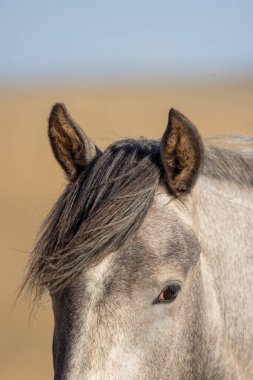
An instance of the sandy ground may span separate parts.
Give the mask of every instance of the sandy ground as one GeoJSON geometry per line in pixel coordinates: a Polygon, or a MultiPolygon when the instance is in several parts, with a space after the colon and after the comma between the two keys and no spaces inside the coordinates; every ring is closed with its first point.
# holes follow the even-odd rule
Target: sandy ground
{"type": "Polygon", "coordinates": [[[51,342],[53,325],[50,301],[43,303],[37,315],[29,318],[29,306],[26,300],[21,300],[14,306],[17,289],[23,275],[26,262],[40,224],[64,187],[65,180],[62,172],[54,160],[47,139],[47,118],[51,107],[55,101],[64,101],[74,117],[102,149],[113,140],[118,140],[123,138],[143,136],[153,138],[160,138],[166,125],[169,107],[176,107],[188,116],[198,127],[203,136],[227,133],[236,133],[253,135],[253,82],[241,84],[154,87],[148,86],[140,88],[94,88],[86,89],[76,88],[15,90],[11,89],[0,90],[1,160],[1,175],[0,200],[1,204],[0,235],[0,282],[0,379],[9,380],[43,380],[52,378],[51,342]]]}

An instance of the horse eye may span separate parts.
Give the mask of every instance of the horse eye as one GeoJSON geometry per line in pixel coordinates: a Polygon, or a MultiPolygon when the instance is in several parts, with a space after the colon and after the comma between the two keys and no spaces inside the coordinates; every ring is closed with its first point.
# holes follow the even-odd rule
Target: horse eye
{"type": "Polygon", "coordinates": [[[178,284],[170,284],[172,285],[168,285],[160,294],[155,301],[155,303],[172,303],[176,298],[180,290],[180,285],[178,284]]]}

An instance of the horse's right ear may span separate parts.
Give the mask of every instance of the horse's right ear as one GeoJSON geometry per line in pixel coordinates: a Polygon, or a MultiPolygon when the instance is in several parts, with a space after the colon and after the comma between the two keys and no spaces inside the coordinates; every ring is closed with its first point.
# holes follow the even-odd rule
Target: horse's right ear
{"type": "Polygon", "coordinates": [[[78,175],[100,151],[92,141],[85,135],[83,131],[71,117],[68,112],[64,104],[58,103],[53,106],[49,119],[48,134],[52,149],[57,160],[64,170],[69,180],[74,181],[78,175]]]}

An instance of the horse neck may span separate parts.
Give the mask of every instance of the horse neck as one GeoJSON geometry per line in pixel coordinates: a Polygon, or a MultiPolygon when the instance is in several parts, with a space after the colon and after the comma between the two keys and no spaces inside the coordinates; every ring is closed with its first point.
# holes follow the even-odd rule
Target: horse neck
{"type": "Polygon", "coordinates": [[[237,183],[232,181],[226,181],[202,175],[199,179],[192,194],[193,209],[193,224],[201,246],[201,253],[200,264],[205,297],[205,303],[209,334],[212,335],[211,339],[220,340],[219,345],[231,348],[229,359],[242,361],[249,363],[252,353],[253,330],[251,327],[253,316],[252,300],[253,294],[252,280],[253,276],[253,260],[252,256],[253,238],[253,192],[251,187],[245,185],[241,186],[237,183]]]}

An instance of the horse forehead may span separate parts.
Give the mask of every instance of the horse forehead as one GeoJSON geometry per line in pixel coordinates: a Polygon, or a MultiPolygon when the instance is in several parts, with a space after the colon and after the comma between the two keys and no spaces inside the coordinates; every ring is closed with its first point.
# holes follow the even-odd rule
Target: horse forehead
{"type": "Polygon", "coordinates": [[[136,275],[140,272],[150,274],[154,271],[154,264],[159,266],[172,257],[174,263],[182,264],[182,260],[187,263],[187,266],[199,256],[199,245],[196,236],[192,227],[192,220],[189,213],[189,204],[187,206],[180,201],[173,200],[163,188],[158,190],[157,194],[151,207],[142,225],[137,233],[128,240],[128,243],[118,250],[111,253],[95,266],[87,271],[86,276],[89,291],[99,291],[98,283],[102,285],[108,276],[113,275],[114,280],[123,275],[126,279],[128,271],[132,274],[136,275]]]}
{"type": "Polygon", "coordinates": [[[181,239],[196,240],[196,237],[194,231],[194,225],[192,215],[192,209],[191,200],[187,200],[187,203],[176,199],[167,194],[166,190],[161,185],[158,190],[155,196],[154,201],[138,233],[139,236],[147,242],[151,247],[158,248],[162,243],[167,244],[169,240],[181,239]]]}

